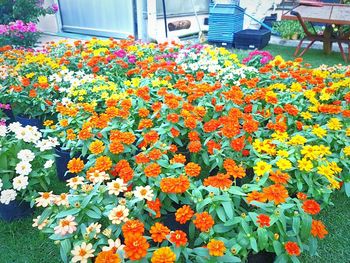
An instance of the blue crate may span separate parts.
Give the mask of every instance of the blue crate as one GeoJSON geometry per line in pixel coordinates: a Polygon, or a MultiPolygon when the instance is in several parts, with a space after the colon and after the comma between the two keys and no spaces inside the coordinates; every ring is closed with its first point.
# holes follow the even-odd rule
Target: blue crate
{"type": "Polygon", "coordinates": [[[209,9],[209,21],[208,42],[213,43],[219,44],[219,45],[232,47],[234,40],[234,33],[238,31],[242,30],[243,26],[244,14],[244,9],[234,4],[210,4],[209,9]]]}
{"type": "Polygon", "coordinates": [[[235,33],[235,39],[234,44],[235,48],[242,49],[261,49],[265,47],[268,43],[270,41],[271,35],[271,31],[266,29],[257,30],[251,29],[247,29],[235,33]]]}

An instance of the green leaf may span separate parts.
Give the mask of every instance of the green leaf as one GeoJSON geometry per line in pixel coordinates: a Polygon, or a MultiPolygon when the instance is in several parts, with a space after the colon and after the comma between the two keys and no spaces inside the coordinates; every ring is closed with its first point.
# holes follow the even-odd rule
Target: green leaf
{"type": "Polygon", "coordinates": [[[230,262],[234,263],[237,263],[242,262],[240,258],[229,254],[227,254],[221,257],[218,257],[216,262],[223,262],[232,263],[230,262]]]}
{"type": "Polygon", "coordinates": [[[222,222],[226,222],[227,218],[226,220],[226,216],[223,208],[222,207],[218,207],[216,210],[216,212],[219,218],[222,222]]]}
{"type": "Polygon", "coordinates": [[[293,223],[292,227],[294,232],[298,235],[300,230],[300,218],[298,217],[294,217],[293,219],[293,223]]]}
{"type": "Polygon", "coordinates": [[[226,214],[228,219],[232,219],[233,217],[233,207],[231,202],[223,202],[222,205],[226,214]]]}
{"type": "Polygon", "coordinates": [[[283,249],[281,243],[277,241],[273,241],[273,244],[274,250],[277,256],[281,255],[283,253],[283,249]]]}
{"type": "Polygon", "coordinates": [[[231,186],[229,190],[227,191],[230,193],[234,195],[245,196],[247,195],[242,191],[243,190],[239,187],[235,186],[231,186]]]}
{"type": "Polygon", "coordinates": [[[258,234],[258,243],[260,250],[261,250],[265,249],[268,244],[267,245],[268,239],[268,234],[266,229],[262,228],[258,228],[257,232],[258,234]]]}
{"type": "Polygon", "coordinates": [[[344,185],[345,192],[348,197],[350,197],[350,182],[345,182],[344,185]]]}
{"type": "Polygon", "coordinates": [[[78,213],[78,211],[79,213],[81,209],[77,208],[72,208],[74,209],[71,209],[64,211],[61,212],[56,215],[56,218],[61,218],[65,217],[69,215],[73,215],[78,213]]]}
{"type": "Polygon", "coordinates": [[[194,248],[193,251],[196,255],[198,255],[202,257],[209,257],[209,253],[207,248],[204,248],[200,247],[198,248],[194,248]]]}
{"type": "Polygon", "coordinates": [[[67,257],[69,254],[71,250],[71,243],[69,239],[66,239],[60,242],[60,253],[62,261],[66,263],[67,261],[68,263],[68,257],[67,257]]]}
{"type": "Polygon", "coordinates": [[[310,235],[311,228],[312,222],[312,217],[308,215],[304,214],[306,215],[302,215],[301,232],[301,238],[304,239],[308,239],[308,238],[310,235]]]}
{"type": "Polygon", "coordinates": [[[101,212],[97,213],[99,212],[90,209],[86,211],[85,214],[91,218],[98,219],[100,219],[102,214],[101,212]]]}
{"type": "Polygon", "coordinates": [[[250,237],[250,244],[252,248],[255,252],[258,252],[259,251],[258,248],[256,240],[254,237],[250,237]]]}

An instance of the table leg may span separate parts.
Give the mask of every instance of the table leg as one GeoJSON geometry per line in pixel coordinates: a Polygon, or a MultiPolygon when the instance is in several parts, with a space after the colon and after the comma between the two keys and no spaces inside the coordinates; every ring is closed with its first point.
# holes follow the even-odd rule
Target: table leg
{"type": "Polygon", "coordinates": [[[332,45],[331,41],[330,41],[333,30],[332,26],[331,25],[327,25],[324,31],[324,34],[325,40],[323,44],[323,50],[326,55],[330,54],[332,50],[332,45]]]}

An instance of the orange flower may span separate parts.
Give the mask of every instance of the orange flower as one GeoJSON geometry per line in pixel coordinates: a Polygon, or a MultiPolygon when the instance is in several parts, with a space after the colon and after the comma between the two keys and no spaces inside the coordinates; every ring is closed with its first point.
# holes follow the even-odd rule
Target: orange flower
{"type": "Polygon", "coordinates": [[[203,212],[203,213],[195,213],[196,219],[193,220],[193,222],[198,229],[203,232],[205,232],[209,230],[214,224],[215,223],[211,215],[207,212],[203,212]]]}
{"type": "Polygon", "coordinates": [[[150,231],[151,236],[154,241],[159,243],[166,239],[166,234],[167,236],[170,232],[170,229],[162,224],[157,222],[151,227],[149,233],[150,231]]]}
{"type": "Polygon", "coordinates": [[[147,177],[156,177],[161,173],[161,169],[160,165],[156,163],[152,163],[145,167],[144,172],[147,177]]]}
{"type": "Polygon", "coordinates": [[[153,253],[151,260],[152,263],[172,263],[176,261],[176,256],[174,252],[168,247],[162,247],[158,249],[153,253]]]}
{"type": "Polygon", "coordinates": [[[170,161],[171,164],[178,163],[182,163],[183,165],[186,161],[186,156],[185,156],[181,154],[176,154],[170,161]]]}
{"type": "Polygon", "coordinates": [[[137,164],[145,164],[149,162],[150,160],[145,154],[141,153],[139,153],[139,154],[135,156],[135,160],[137,164]]]}
{"type": "Polygon", "coordinates": [[[176,211],[175,216],[176,221],[180,223],[180,224],[184,224],[191,219],[194,214],[194,211],[188,205],[184,205],[176,211]]]}
{"type": "Polygon", "coordinates": [[[231,177],[227,174],[222,174],[220,173],[215,176],[209,176],[209,177],[204,179],[204,183],[203,181],[204,186],[210,186],[218,188],[223,189],[229,188],[232,184],[232,180],[228,179],[231,177]]]}
{"type": "Polygon", "coordinates": [[[110,152],[114,154],[119,154],[124,152],[124,145],[120,142],[116,140],[112,140],[114,141],[111,141],[109,148],[110,152]]]}
{"type": "Polygon", "coordinates": [[[300,200],[306,200],[307,198],[307,194],[300,192],[297,193],[297,198],[300,200]]]}
{"type": "Polygon", "coordinates": [[[269,178],[271,180],[276,184],[285,184],[289,181],[290,177],[287,173],[283,173],[279,170],[275,171],[277,172],[271,172],[269,178]]]}
{"type": "Polygon", "coordinates": [[[198,141],[193,141],[189,142],[188,146],[189,152],[194,153],[196,153],[200,151],[202,147],[201,143],[198,139],[198,141]]]}
{"type": "Polygon", "coordinates": [[[275,205],[285,202],[286,198],[288,198],[288,192],[284,186],[282,185],[275,184],[264,188],[263,191],[266,197],[269,201],[274,201],[275,205]]]}
{"type": "Polygon", "coordinates": [[[264,214],[261,214],[257,216],[257,222],[259,225],[259,227],[265,227],[265,226],[269,227],[270,225],[270,218],[269,216],[264,214]]]}
{"type": "Polygon", "coordinates": [[[320,211],[320,205],[314,200],[307,200],[303,203],[302,207],[305,212],[309,214],[314,215],[318,214],[320,211]]]}
{"type": "Polygon", "coordinates": [[[285,246],[285,249],[287,253],[291,256],[299,256],[301,252],[300,253],[300,249],[297,243],[289,241],[287,242],[286,242],[284,246],[285,246]]]}
{"type": "Polygon", "coordinates": [[[36,90],[33,89],[29,91],[29,97],[33,98],[37,96],[37,94],[36,90]]]}
{"type": "Polygon", "coordinates": [[[193,162],[188,163],[185,167],[185,171],[188,176],[196,177],[199,176],[199,175],[201,171],[201,167],[197,164],[193,162]]]}
{"type": "Polygon", "coordinates": [[[152,160],[157,160],[161,158],[163,154],[159,149],[154,149],[150,151],[148,155],[148,157],[152,160]]]}
{"type": "Polygon", "coordinates": [[[99,154],[103,152],[105,148],[105,147],[102,141],[98,140],[97,140],[93,142],[92,142],[89,147],[90,152],[93,154],[99,154]]]}
{"type": "Polygon", "coordinates": [[[96,170],[103,171],[111,170],[110,169],[112,165],[112,162],[110,158],[107,156],[101,156],[96,159],[95,166],[96,170]]]}
{"type": "Polygon", "coordinates": [[[79,158],[74,158],[72,159],[68,162],[67,167],[70,173],[77,173],[81,172],[84,168],[84,162],[79,158]]]}
{"type": "Polygon", "coordinates": [[[138,124],[138,129],[141,130],[146,128],[150,128],[153,127],[153,121],[150,119],[141,119],[139,125],[138,124]]]}
{"type": "Polygon", "coordinates": [[[214,154],[214,150],[216,149],[219,150],[221,149],[221,145],[212,140],[211,140],[207,143],[208,151],[211,155],[214,154]]]}
{"type": "Polygon", "coordinates": [[[138,235],[128,235],[125,239],[125,245],[124,250],[126,254],[126,256],[131,260],[135,260],[133,261],[139,260],[143,258],[147,255],[147,251],[150,245],[147,243],[147,239],[145,237],[138,235]]]}
{"type": "Polygon", "coordinates": [[[160,184],[160,185],[162,192],[167,193],[173,193],[177,194],[179,193],[183,193],[189,188],[190,184],[190,182],[187,176],[184,176],[182,175],[178,178],[162,178],[160,184]]]}
{"type": "Polygon", "coordinates": [[[137,220],[129,220],[122,226],[122,230],[124,237],[125,237],[129,235],[138,235],[142,236],[144,232],[144,225],[141,221],[137,220]]]}
{"type": "Polygon", "coordinates": [[[235,139],[232,140],[230,144],[230,145],[234,150],[238,152],[242,151],[245,145],[245,139],[243,135],[242,137],[235,139]]]}
{"type": "Polygon", "coordinates": [[[315,237],[322,239],[328,234],[328,230],[327,232],[325,225],[321,222],[323,221],[317,220],[312,220],[311,234],[315,237]]]}
{"type": "Polygon", "coordinates": [[[121,260],[118,254],[115,254],[113,250],[108,250],[110,251],[103,251],[98,254],[96,258],[95,263],[120,263],[121,261],[121,260]]]}
{"type": "Polygon", "coordinates": [[[78,139],[85,140],[86,140],[92,137],[94,135],[88,130],[90,129],[82,129],[79,133],[78,137],[80,138],[78,139]]]}
{"type": "MultiPolygon", "coordinates": [[[[154,200],[147,200],[147,206],[156,213],[155,217],[158,218],[161,216],[160,210],[161,206],[161,203],[159,198],[155,198],[157,199],[153,201],[154,200]]],[[[151,216],[151,213],[150,214],[151,216]]]]}
{"type": "Polygon", "coordinates": [[[187,241],[187,237],[186,233],[180,230],[176,230],[176,231],[171,232],[169,240],[178,247],[181,246],[185,246],[188,240],[187,241]]]}
{"type": "Polygon", "coordinates": [[[212,239],[207,245],[208,251],[209,249],[209,254],[212,256],[216,256],[220,257],[223,256],[226,250],[226,249],[225,245],[223,241],[219,240],[212,239]]]}
{"type": "Polygon", "coordinates": [[[263,203],[267,201],[267,199],[264,193],[256,192],[258,191],[254,191],[250,193],[247,196],[247,202],[250,203],[253,201],[261,202],[263,203]]]}
{"type": "Polygon", "coordinates": [[[140,108],[138,112],[139,116],[143,118],[147,117],[149,115],[150,111],[148,109],[144,108],[140,108]]]}

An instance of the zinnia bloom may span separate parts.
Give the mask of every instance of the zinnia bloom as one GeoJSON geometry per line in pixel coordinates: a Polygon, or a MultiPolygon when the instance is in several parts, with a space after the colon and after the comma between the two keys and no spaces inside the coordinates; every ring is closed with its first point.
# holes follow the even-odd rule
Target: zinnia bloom
{"type": "Polygon", "coordinates": [[[269,227],[270,225],[270,218],[269,216],[264,214],[261,214],[257,216],[257,222],[259,225],[259,227],[265,227],[265,226],[269,227]]]}
{"type": "Polygon", "coordinates": [[[93,254],[95,250],[93,249],[92,248],[92,244],[87,244],[84,242],[79,246],[75,246],[71,253],[73,256],[72,261],[73,263],[77,262],[86,263],[88,262],[88,259],[94,257],[94,254],[93,254]]]}
{"type": "Polygon", "coordinates": [[[111,251],[103,251],[98,254],[96,258],[95,263],[120,263],[121,261],[121,260],[118,254],[114,253],[113,250],[109,250],[111,251]]]}
{"type": "Polygon", "coordinates": [[[325,225],[321,222],[323,221],[317,220],[312,220],[311,234],[315,237],[322,239],[328,234],[328,230],[327,232],[325,225]]]}
{"type": "Polygon", "coordinates": [[[176,178],[162,178],[160,185],[162,192],[167,193],[174,193],[176,194],[183,193],[189,188],[190,184],[188,177],[186,176],[181,175],[180,177],[176,178]]]}
{"type": "Polygon", "coordinates": [[[214,224],[215,223],[211,215],[207,212],[202,212],[204,213],[196,213],[196,219],[193,220],[193,222],[198,229],[203,232],[205,232],[209,230],[214,224]]]}
{"type": "Polygon", "coordinates": [[[151,236],[154,241],[159,243],[166,239],[166,236],[170,233],[170,229],[162,224],[157,222],[151,227],[149,233],[150,231],[151,236]]]}
{"type": "Polygon", "coordinates": [[[274,184],[276,185],[272,185],[263,189],[263,191],[266,197],[269,201],[272,201],[277,205],[281,203],[285,202],[286,198],[288,198],[288,192],[286,188],[282,185],[274,184]]]}
{"type": "Polygon", "coordinates": [[[89,147],[90,152],[93,154],[99,154],[103,152],[105,148],[105,147],[102,141],[98,140],[97,140],[93,142],[92,142],[89,147]]]}
{"type": "Polygon", "coordinates": [[[199,176],[199,175],[201,171],[201,167],[197,164],[193,162],[189,162],[185,167],[185,171],[188,176],[196,177],[199,176]]]}
{"type": "Polygon", "coordinates": [[[67,167],[70,173],[77,173],[81,172],[84,168],[84,162],[79,158],[74,158],[72,159],[68,162],[67,167]]]}
{"type": "Polygon", "coordinates": [[[176,261],[176,256],[174,252],[168,247],[162,247],[158,249],[153,253],[151,260],[152,263],[172,263],[176,261]]]}
{"type": "Polygon", "coordinates": [[[318,214],[320,211],[320,205],[314,200],[307,200],[303,203],[302,207],[305,212],[309,214],[314,215],[318,214]]]}
{"type": "Polygon", "coordinates": [[[171,232],[169,240],[173,243],[178,247],[181,246],[185,246],[188,240],[187,241],[187,237],[186,233],[180,230],[176,230],[176,231],[171,232]]]}
{"type": "Polygon", "coordinates": [[[96,159],[95,166],[96,170],[102,171],[106,171],[111,169],[112,165],[112,163],[111,159],[107,156],[101,156],[96,159]]]}
{"type": "Polygon", "coordinates": [[[152,163],[145,167],[144,172],[147,177],[156,177],[161,173],[161,169],[160,165],[156,163],[152,163]]]}
{"type": "Polygon", "coordinates": [[[284,246],[285,246],[285,249],[287,253],[291,256],[299,256],[301,252],[300,253],[300,249],[297,243],[289,241],[287,242],[286,242],[284,246]]]}
{"type": "Polygon", "coordinates": [[[128,220],[122,227],[122,231],[124,235],[124,237],[128,235],[143,235],[144,231],[144,224],[140,221],[136,219],[137,220],[128,220]]]}
{"type": "Polygon", "coordinates": [[[176,211],[175,216],[176,221],[180,223],[180,224],[184,224],[191,219],[194,214],[194,211],[188,205],[184,205],[176,211]]]}
{"type": "Polygon", "coordinates": [[[139,260],[143,258],[147,255],[147,251],[150,245],[147,243],[147,239],[145,237],[138,235],[128,235],[125,239],[125,245],[124,250],[126,254],[126,256],[131,260],[135,260],[133,261],[139,260]]]}
{"type": "Polygon", "coordinates": [[[226,249],[225,245],[223,241],[219,240],[212,239],[207,245],[208,251],[209,249],[209,254],[212,256],[216,256],[220,257],[223,256],[226,250],[226,249]]]}

